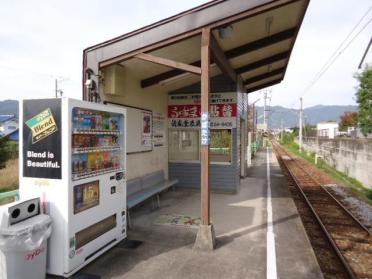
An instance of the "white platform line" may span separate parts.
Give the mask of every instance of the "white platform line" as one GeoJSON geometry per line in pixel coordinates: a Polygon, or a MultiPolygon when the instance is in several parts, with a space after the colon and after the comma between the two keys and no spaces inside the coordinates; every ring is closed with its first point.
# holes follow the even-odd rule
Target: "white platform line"
{"type": "Polygon", "coordinates": [[[275,244],[275,237],[273,227],[273,219],[271,191],[270,174],[270,162],[269,149],[267,146],[266,150],[267,170],[267,246],[266,244],[267,251],[266,256],[267,254],[267,260],[266,258],[267,263],[266,278],[269,279],[276,279],[277,277],[276,255],[275,244]]]}

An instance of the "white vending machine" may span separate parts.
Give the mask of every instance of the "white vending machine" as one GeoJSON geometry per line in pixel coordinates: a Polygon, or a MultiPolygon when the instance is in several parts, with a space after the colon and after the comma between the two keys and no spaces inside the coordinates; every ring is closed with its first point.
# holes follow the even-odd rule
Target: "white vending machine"
{"type": "Polygon", "coordinates": [[[43,213],[50,215],[53,221],[52,234],[48,244],[48,255],[47,272],[51,274],[68,277],[109,249],[126,237],[126,130],[126,112],[123,108],[63,98],[61,99],[46,99],[24,100],[20,102],[20,192],[21,200],[40,196],[43,213]]]}

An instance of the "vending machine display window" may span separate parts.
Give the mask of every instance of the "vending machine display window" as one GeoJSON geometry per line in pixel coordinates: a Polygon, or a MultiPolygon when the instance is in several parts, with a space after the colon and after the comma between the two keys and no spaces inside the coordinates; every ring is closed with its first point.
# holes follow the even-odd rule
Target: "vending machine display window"
{"type": "Polygon", "coordinates": [[[124,167],[121,165],[122,159],[122,149],[120,144],[122,135],[120,130],[121,118],[119,114],[76,107],[73,110],[72,149],[72,179],[77,180],[102,174],[114,171],[119,171],[124,167]]]}
{"type": "Polygon", "coordinates": [[[74,214],[76,214],[93,207],[99,205],[99,180],[98,180],[91,182],[74,186],[73,197],[74,195],[74,214]]]}

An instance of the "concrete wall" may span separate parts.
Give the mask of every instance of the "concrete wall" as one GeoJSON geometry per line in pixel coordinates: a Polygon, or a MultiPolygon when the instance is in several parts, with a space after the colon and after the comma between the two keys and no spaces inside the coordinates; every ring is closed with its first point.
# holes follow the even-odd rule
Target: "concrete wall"
{"type": "MultiPolygon", "coordinates": [[[[167,93],[155,88],[147,89],[140,88],[140,81],[123,67],[117,66],[116,71],[111,71],[106,73],[105,79],[109,80],[113,77],[107,75],[116,75],[116,80],[113,92],[113,94],[103,94],[104,101],[108,101],[151,110],[154,112],[159,112],[167,116],[167,93]]],[[[168,177],[168,134],[166,130],[165,137],[165,142],[163,147],[153,147],[153,151],[145,152],[141,153],[129,154],[127,158],[127,179],[131,179],[137,177],[159,170],[163,170],[168,177]]],[[[130,137],[131,135],[129,130],[126,136],[130,137]]],[[[104,92],[103,88],[100,92],[104,92]]]]}
{"type": "Polygon", "coordinates": [[[368,187],[372,189],[372,139],[328,139],[306,138],[303,142],[304,148],[315,152],[323,156],[326,162],[333,167],[338,170],[345,173],[345,174],[358,180],[368,187]]]}

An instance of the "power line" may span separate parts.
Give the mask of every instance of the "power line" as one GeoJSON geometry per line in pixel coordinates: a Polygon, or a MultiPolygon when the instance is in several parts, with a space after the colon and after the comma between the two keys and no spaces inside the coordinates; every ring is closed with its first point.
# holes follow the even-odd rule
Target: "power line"
{"type": "MultiPolygon", "coordinates": [[[[349,42],[343,47],[344,43],[347,41],[370,11],[371,11],[372,7],[371,5],[368,9],[362,16],[346,37],[336,49],[330,57],[315,76],[314,77],[310,83],[305,89],[300,97],[303,97],[320,79],[326,72],[334,63],[338,58],[351,44],[360,34],[370,23],[371,23],[372,19],[371,17],[367,22],[349,42]]],[[[296,103],[298,101],[294,101],[291,105],[290,107],[293,107],[296,103]]]]}
{"type": "Polygon", "coordinates": [[[352,29],[348,34],[346,37],[336,49],[329,58],[316,75],[314,76],[313,81],[317,79],[317,78],[326,67],[331,61],[333,58],[338,52],[342,47],[347,40],[349,39],[352,34],[360,24],[363,20],[368,14],[372,8],[372,4],[369,8],[363,15],[352,29]]]}
{"type": "Polygon", "coordinates": [[[366,27],[372,22],[372,18],[369,19],[369,20],[363,27],[349,42],[344,48],[340,50],[340,51],[333,59],[328,65],[319,75],[316,80],[313,81],[304,92],[302,96],[304,96],[311,88],[324,74],[333,64],[340,56],[351,44],[366,27]]]}

